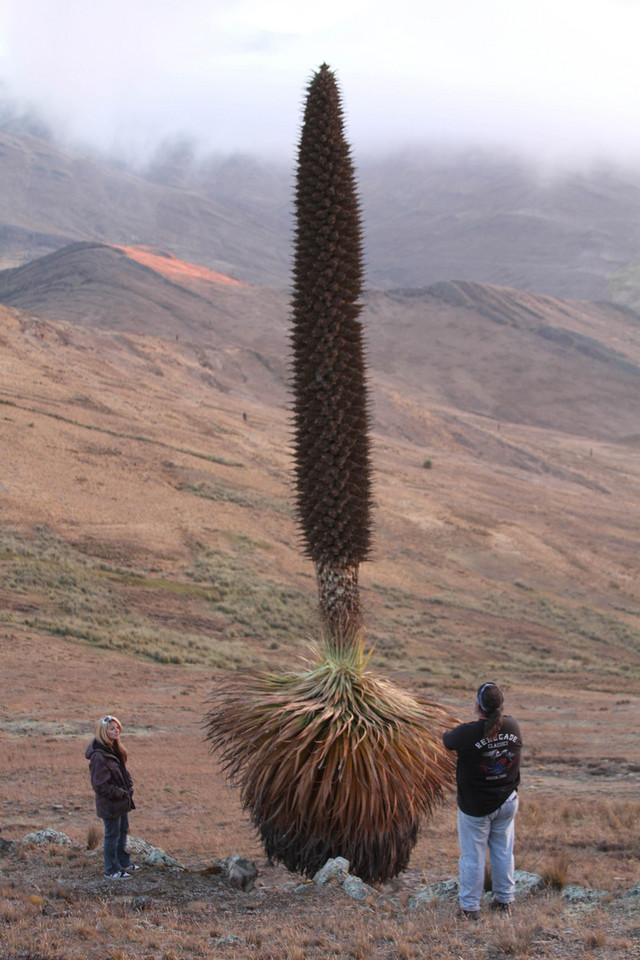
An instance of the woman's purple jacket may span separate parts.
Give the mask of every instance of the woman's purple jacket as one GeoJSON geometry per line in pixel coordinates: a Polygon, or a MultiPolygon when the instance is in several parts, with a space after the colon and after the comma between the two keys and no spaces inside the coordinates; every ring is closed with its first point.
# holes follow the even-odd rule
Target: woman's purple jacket
{"type": "Polygon", "coordinates": [[[133,791],[133,781],[123,761],[111,750],[95,738],[87,748],[85,755],[89,761],[91,782],[95,795],[97,816],[102,819],[111,819],[119,817],[136,807],[132,799],[133,791]]]}

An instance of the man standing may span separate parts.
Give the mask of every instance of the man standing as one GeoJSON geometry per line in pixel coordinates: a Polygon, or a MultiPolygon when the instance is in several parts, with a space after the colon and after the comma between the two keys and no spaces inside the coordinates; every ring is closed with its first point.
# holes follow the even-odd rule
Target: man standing
{"type": "Polygon", "coordinates": [[[476,695],[477,720],[459,725],[443,734],[443,743],[446,748],[457,753],[457,771],[458,834],[460,850],[459,867],[459,899],[462,916],[474,920],[480,919],[480,902],[483,890],[486,853],[488,845],[491,865],[493,897],[491,909],[510,912],[515,892],[513,851],[515,831],[514,822],[518,807],[518,792],[522,740],[519,725],[512,717],[503,715],[504,697],[498,685],[492,681],[480,685],[476,695]]]}

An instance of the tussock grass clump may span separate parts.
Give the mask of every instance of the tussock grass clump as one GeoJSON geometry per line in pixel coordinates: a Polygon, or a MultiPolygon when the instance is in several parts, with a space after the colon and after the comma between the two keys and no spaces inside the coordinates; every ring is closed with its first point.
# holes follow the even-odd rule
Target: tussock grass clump
{"type": "Polygon", "coordinates": [[[518,958],[530,955],[533,951],[536,939],[540,936],[541,928],[537,922],[528,918],[516,918],[502,924],[493,937],[492,946],[504,955],[518,958]]]}
{"type": "Polygon", "coordinates": [[[184,483],[179,486],[181,490],[212,501],[231,503],[244,508],[263,511],[268,511],[287,516],[291,515],[292,509],[290,505],[286,500],[265,496],[254,491],[242,489],[227,482],[218,481],[206,483],[202,482],[194,484],[184,483]]]}
{"type": "Polygon", "coordinates": [[[555,890],[561,890],[568,884],[570,859],[567,849],[558,847],[544,865],[541,871],[541,875],[546,885],[555,890]]]}
{"type": "Polygon", "coordinates": [[[441,742],[442,731],[454,722],[439,705],[415,697],[367,671],[361,636],[337,645],[335,637],[318,645],[307,670],[297,673],[232,676],[223,679],[210,699],[206,737],[219,753],[228,776],[240,785],[242,800],[260,834],[269,860],[282,862],[289,870],[312,876],[330,857],[343,856],[349,861],[351,872],[370,882],[388,880],[406,867],[417,837],[420,820],[443,798],[453,779],[453,762],[441,742]]]}
{"type": "Polygon", "coordinates": [[[96,824],[91,824],[87,830],[86,847],[87,850],[93,850],[98,847],[101,839],[101,832],[96,824]]]}

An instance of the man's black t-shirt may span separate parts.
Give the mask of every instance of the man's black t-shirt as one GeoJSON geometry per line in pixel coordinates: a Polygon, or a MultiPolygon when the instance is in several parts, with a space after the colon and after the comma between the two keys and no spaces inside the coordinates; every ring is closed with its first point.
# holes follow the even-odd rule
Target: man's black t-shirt
{"type": "Polygon", "coordinates": [[[491,741],[484,737],[484,719],[459,725],[444,734],[443,743],[447,749],[457,752],[457,799],[459,808],[467,815],[477,817],[486,816],[499,808],[517,787],[520,781],[520,761],[522,742],[519,724],[511,717],[504,715],[500,732],[491,741]]]}

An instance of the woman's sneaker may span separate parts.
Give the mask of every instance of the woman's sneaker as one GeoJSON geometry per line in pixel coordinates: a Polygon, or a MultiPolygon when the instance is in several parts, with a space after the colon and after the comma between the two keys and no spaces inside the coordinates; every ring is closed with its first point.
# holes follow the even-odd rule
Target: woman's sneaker
{"type": "Polygon", "coordinates": [[[127,879],[131,878],[131,874],[124,870],[120,870],[112,874],[106,874],[107,878],[114,880],[127,879]]]}

